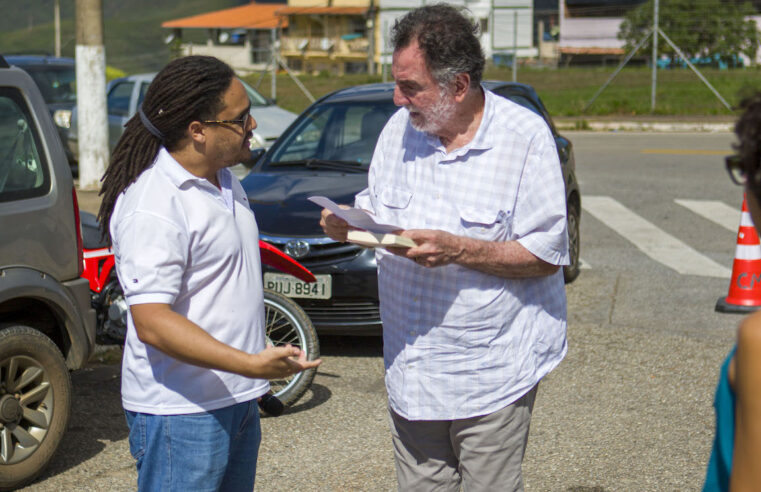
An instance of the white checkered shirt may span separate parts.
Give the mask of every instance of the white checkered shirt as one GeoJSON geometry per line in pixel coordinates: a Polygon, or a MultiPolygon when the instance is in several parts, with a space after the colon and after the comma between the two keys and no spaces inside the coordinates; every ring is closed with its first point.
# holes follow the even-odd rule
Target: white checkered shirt
{"type": "MultiPolygon", "coordinates": [[[[566,352],[566,302],[562,270],[546,277],[507,279],[456,265],[428,268],[378,249],[378,274],[387,386],[390,406],[398,414],[410,420],[451,420],[489,414],[519,399],[562,360],[566,352]]],[[[485,106],[482,123],[471,143],[448,154],[439,139],[412,129],[406,108],[395,112],[380,136],[369,171],[368,188],[356,196],[355,206],[374,212],[378,221],[408,229],[437,229],[464,236],[493,241],[517,241],[536,256],[554,265],[569,264],[564,183],[553,137],[544,120],[531,111],[485,90],[485,106]]]]}

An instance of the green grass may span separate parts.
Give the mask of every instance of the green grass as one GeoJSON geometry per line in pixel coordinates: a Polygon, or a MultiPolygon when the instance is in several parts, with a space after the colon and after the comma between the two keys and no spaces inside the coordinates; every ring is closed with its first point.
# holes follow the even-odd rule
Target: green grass
{"type": "MultiPolygon", "coordinates": [[[[103,1],[104,25],[104,39],[107,64],[128,74],[160,70],[170,59],[170,50],[164,43],[164,39],[171,31],[160,27],[163,21],[231,7],[239,4],[234,0],[176,0],[170,1],[138,0],[103,1]]],[[[52,2],[48,0],[26,0],[21,2],[6,0],[0,0],[0,7],[5,6],[4,15],[0,20],[0,53],[29,53],[34,54],[54,52],[54,31],[52,2]]],[[[76,46],[74,12],[75,1],[61,1],[61,33],[62,55],[73,57],[76,46]]],[[[206,38],[205,29],[183,30],[184,39],[199,41],[206,38]]]]}
{"type": "MultiPolygon", "coordinates": [[[[162,21],[238,5],[236,0],[170,0],[158,2],[154,0],[121,0],[104,2],[106,62],[109,67],[129,74],[159,70],[169,61],[170,51],[162,39],[170,32],[159,27],[162,21]]],[[[613,67],[599,68],[537,69],[518,67],[518,81],[528,83],[535,88],[553,116],[626,116],[650,114],[650,70],[643,67],[625,68],[586,113],[582,111],[585,105],[613,72],[613,67]]],[[[0,7],[5,6],[4,16],[0,17],[0,53],[53,51],[52,1],[48,0],[27,0],[23,2],[0,0],[0,7]]],[[[731,114],[693,72],[687,69],[659,70],[656,115],[693,116],[726,115],[731,114]]],[[[706,69],[702,72],[731,105],[737,105],[744,90],[761,87],[761,69],[751,68],[734,70],[706,69]]],[[[323,75],[299,77],[316,98],[344,86],[380,81],[382,76],[350,75],[341,78],[323,75]]],[[[309,104],[309,100],[285,73],[277,76],[277,100],[280,105],[295,112],[302,112],[309,104]]],[[[63,55],[74,56],[74,1],[61,2],[63,55]]],[[[511,69],[496,69],[492,67],[486,70],[485,79],[512,80],[511,69]]],[[[184,30],[185,39],[201,40],[206,35],[204,30],[184,30]]],[[[270,78],[267,74],[258,89],[266,96],[270,96],[270,78]]],[[[259,75],[245,77],[255,85],[259,75]]]]}
{"type": "MultiPolygon", "coordinates": [[[[612,74],[614,68],[519,69],[516,80],[534,87],[553,116],[626,116],[651,114],[651,71],[645,67],[624,68],[586,112],[582,112],[586,104],[612,74]]],[[[657,75],[658,79],[655,114],[685,116],[732,115],[701,80],[689,69],[660,70],[657,75]]],[[[731,70],[705,69],[700,71],[706,78],[732,106],[736,106],[746,91],[761,89],[761,70],[754,68],[731,70]]],[[[381,81],[381,76],[349,75],[341,78],[324,76],[304,76],[298,77],[315,98],[342,87],[381,81]]],[[[298,113],[309,105],[309,100],[287,74],[280,73],[276,82],[278,105],[298,113]]],[[[512,72],[508,69],[489,68],[485,74],[485,79],[512,80],[512,72]]],[[[270,77],[268,73],[262,78],[258,88],[265,96],[270,96],[270,77]]],[[[254,86],[260,79],[260,75],[256,74],[244,78],[254,86]]]]}

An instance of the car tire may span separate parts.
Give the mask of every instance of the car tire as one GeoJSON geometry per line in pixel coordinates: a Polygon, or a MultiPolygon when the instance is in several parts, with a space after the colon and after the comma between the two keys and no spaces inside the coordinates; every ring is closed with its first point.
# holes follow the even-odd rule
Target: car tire
{"type": "MultiPolygon", "coordinates": [[[[319,358],[319,342],[313,324],[301,307],[293,301],[281,294],[265,290],[264,295],[266,336],[268,342],[275,346],[289,344],[306,352],[307,361],[319,358]]],[[[270,380],[271,391],[286,407],[294,404],[307,390],[311,385],[317,371],[316,368],[301,372],[286,378],[270,380]]]]}
{"type": "Polygon", "coordinates": [[[580,272],[580,208],[577,200],[572,199],[568,201],[567,210],[567,222],[569,241],[569,248],[570,264],[563,267],[563,271],[565,283],[570,283],[576,279],[580,272]]]}
{"type": "Polygon", "coordinates": [[[43,470],[55,453],[65,432],[69,420],[72,390],[69,371],[58,347],[45,335],[31,327],[20,325],[0,325],[0,377],[0,455],[0,489],[4,490],[17,488],[30,482],[43,470]]]}

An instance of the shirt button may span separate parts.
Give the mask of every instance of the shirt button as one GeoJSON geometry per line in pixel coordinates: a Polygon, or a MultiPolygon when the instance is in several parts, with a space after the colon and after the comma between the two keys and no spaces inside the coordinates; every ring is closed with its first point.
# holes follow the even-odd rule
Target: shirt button
{"type": "Polygon", "coordinates": [[[413,297],[413,302],[417,303],[418,301],[418,297],[413,297]]]}
{"type": "Polygon", "coordinates": [[[413,336],[417,335],[416,334],[416,331],[414,330],[413,330],[408,333],[413,336]]]}

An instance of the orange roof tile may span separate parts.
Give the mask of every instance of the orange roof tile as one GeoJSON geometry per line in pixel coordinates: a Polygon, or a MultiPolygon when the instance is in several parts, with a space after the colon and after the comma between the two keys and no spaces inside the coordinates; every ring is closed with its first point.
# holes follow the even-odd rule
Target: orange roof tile
{"type": "Polygon", "coordinates": [[[316,14],[333,15],[365,15],[368,10],[368,7],[286,7],[277,10],[276,15],[283,15],[316,14]]]}
{"type": "Polygon", "coordinates": [[[277,16],[274,12],[283,8],[283,4],[259,4],[252,2],[246,5],[168,21],[162,23],[163,28],[236,28],[259,29],[270,29],[287,26],[287,20],[277,16]]]}

